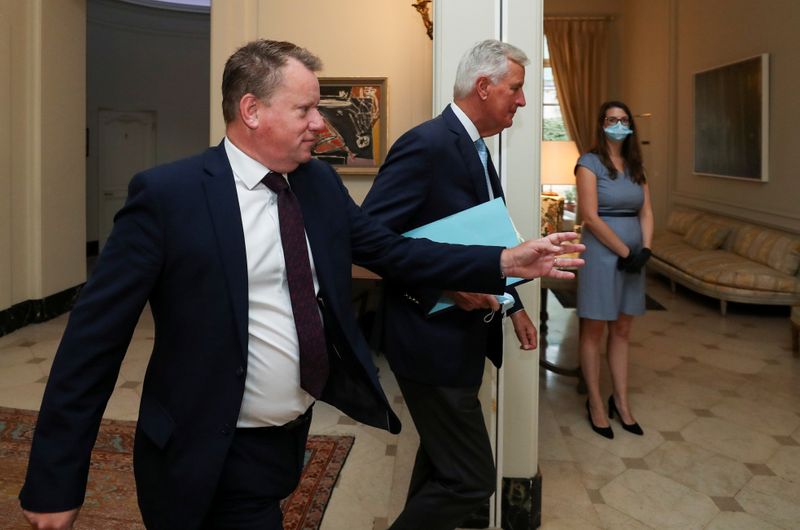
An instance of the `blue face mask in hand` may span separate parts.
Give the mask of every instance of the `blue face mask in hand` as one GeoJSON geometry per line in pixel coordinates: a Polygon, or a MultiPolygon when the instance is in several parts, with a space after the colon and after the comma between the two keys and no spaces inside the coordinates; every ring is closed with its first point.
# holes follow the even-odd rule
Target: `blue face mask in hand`
{"type": "MultiPolygon", "coordinates": [[[[505,293],[502,295],[496,295],[496,297],[501,306],[499,311],[504,314],[515,305],[515,300],[511,294],[505,293]]],[[[488,312],[484,318],[484,322],[488,323],[491,322],[494,316],[494,312],[488,312]]]]}
{"type": "Polygon", "coordinates": [[[611,126],[604,128],[604,131],[607,137],[613,141],[620,142],[624,140],[628,136],[634,132],[626,125],[619,121],[611,126]]]}

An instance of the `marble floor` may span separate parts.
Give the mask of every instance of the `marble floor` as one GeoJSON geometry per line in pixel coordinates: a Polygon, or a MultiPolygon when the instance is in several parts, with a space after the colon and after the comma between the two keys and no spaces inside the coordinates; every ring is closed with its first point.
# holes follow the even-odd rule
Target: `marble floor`
{"type": "MultiPolygon", "coordinates": [[[[800,360],[791,356],[788,311],[731,304],[727,318],[720,316],[715,302],[680,290],[672,295],[664,281],[650,278],[648,292],[668,310],[650,312],[634,323],[629,380],[633,411],[646,433],[642,438],[627,433],[614,422],[616,438],[609,441],[591,432],[583,407],[584,398],[575,391],[575,380],[543,371],[540,375],[540,468],[543,478],[542,529],[666,529],[743,529],[800,528],[800,360]]],[[[355,435],[355,441],[326,511],[321,530],[384,530],[402,507],[418,440],[395,382],[382,356],[377,359],[383,384],[406,429],[398,436],[358,424],[322,403],[315,408],[312,433],[355,435]]],[[[63,316],[48,322],[27,327],[0,338],[0,406],[38,409],[52,359],[67,318],[63,316]]],[[[110,418],[135,420],[144,370],[152,344],[153,322],[146,312],[138,325],[105,415],[110,418]]],[[[564,309],[551,295],[547,358],[566,364],[575,363],[577,321],[573,309],[564,309]]],[[[604,373],[604,394],[608,394],[608,374],[604,373]]]]}
{"type": "MultiPolygon", "coordinates": [[[[800,528],[800,359],[791,356],[788,310],[731,304],[727,317],[720,316],[717,302],[679,288],[677,294],[671,294],[667,281],[649,278],[648,293],[666,307],[666,311],[651,311],[635,321],[631,341],[629,385],[632,410],[645,432],[643,438],[623,431],[616,419],[611,422],[616,438],[610,441],[591,431],[584,408],[585,396],[575,393],[575,380],[545,372],[540,375],[540,467],[543,478],[543,529],[747,529],[800,528]]],[[[551,321],[547,359],[576,364],[577,318],[573,309],[562,309],[557,301],[549,303],[551,321]]],[[[607,369],[601,375],[604,397],[612,393],[607,369]]]]}

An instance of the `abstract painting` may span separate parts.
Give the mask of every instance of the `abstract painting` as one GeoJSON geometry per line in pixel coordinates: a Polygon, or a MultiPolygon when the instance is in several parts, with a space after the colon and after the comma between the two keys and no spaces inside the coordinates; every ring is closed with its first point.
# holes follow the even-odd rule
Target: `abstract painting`
{"type": "Polygon", "coordinates": [[[312,150],[312,155],[335,166],[340,173],[363,174],[375,174],[383,161],[386,149],[386,78],[320,78],[320,101],[319,108],[325,123],[325,129],[318,134],[317,141],[312,150]]]}

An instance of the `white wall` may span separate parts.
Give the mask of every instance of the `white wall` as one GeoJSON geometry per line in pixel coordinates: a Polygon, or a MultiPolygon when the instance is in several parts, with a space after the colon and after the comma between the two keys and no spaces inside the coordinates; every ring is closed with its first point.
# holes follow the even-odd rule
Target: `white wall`
{"type": "Polygon", "coordinates": [[[209,108],[210,14],[183,12],[151,8],[113,0],[88,0],[86,122],[91,131],[86,184],[87,210],[86,240],[98,240],[98,173],[97,160],[98,138],[98,109],[131,111],[144,110],[157,112],[156,163],[164,163],[198,153],[208,146],[209,108]]]}
{"type": "Polygon", "coordinates": [[[39,299],[82,283],[85,278],[85,226],[83,193],[85,172],[83,141],[85,117],[85,0],[66,0],[59,2],[0,0],[0,69],[5,86],[0,94],[0,169],[0,310],[30,299],[39,299]]]}
{"type": "Polygon", "coordinates": [[[612,61],[621,65],[621,99],[627,103],[634,114],[652,114],[649,118],[636,118],[640,140],[650,142],[641,146],[651,196],[656,225],[660,227],[666,223],[670,202],[670,177],[673,173],[670,153],[674,152],[674,114],[670,111],[673,85],[672,80],[670,17],[672,12],[670,0],[650,0],[643,2],[636,0],[625,0],[623,11],[617,15],[625,22],[626,30],[622,36],[622,53],[619,59],[612,61]]]}
{"type": "Polygon", "coordinates": [[[82,227],[85,217],[85,201],[84,186],[86,170],[84,131],[86,76],[85,61],[86,9],[85,0],[69,0],[60,2],[43,2],[41,33],[42,43],[41,68],[41,186],[39,190],[41,201],[41,237],[42,295],[45,296],[82,283],[85,278],[85,241],[82,227]]]}
{"type": "Polygon", "coordinates": [[[797,183],[800,160],[798,125],[800,121],[800,40],[796,26],[800,16],[800,2],[793,0],[764,0],[757,2],[746,0],[676,0],[676,6],[675,69],[676,160],[672,194],[672,201],[722,213],[800,233],[800,194],[797,183]],[[692,81],[694,72],[761,54],[770,53],[770,182],[763,183],[692,175],[693,157],[692,132],[692,81]]]}
{"type": "MultiPolygon", "coordinates": [[[[11,306],[12,265],[11,247],[12,237],[12,167],[11,154],[12,150],[11,119],[11,90],[10,83],[0,83],[0,310],[11,306]]],[[[14,17],[13,6],[9,4],[8,0],[4,0],[0,5],[0,79],[11,79],[12,59],[12,40],[11,23],[14,17]]]]}

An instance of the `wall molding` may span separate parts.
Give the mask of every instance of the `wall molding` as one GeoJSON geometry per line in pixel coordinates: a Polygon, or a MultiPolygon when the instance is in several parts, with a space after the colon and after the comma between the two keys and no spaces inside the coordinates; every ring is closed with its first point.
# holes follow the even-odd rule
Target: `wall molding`
{"type": "Polygon", "coordinates": [[[209,12],[183,10],[179,11],[155,7],[148,5],[107,0],[89,0],[87,14],[87,22],[98,27],[108,28],[133,34],[144,34],[186,38],[207,39],[210,29],[210,16],[209,12]]]}
{"type": "Polygon", "coordinates": [[[672,202],[676,204],[725,215],[745,221],[755,222],[766,226],[795,233],[800,233],[800,215],[794,212],[786,212],[770,210],[762,207],[738,204],[726,201],[712,199],[696,194],[674,191],[672,195],[672,202]]]}
{"type": "Polygon", "coordinates": [[[208,0],[207,5],[203,5],[187,3],[174,3],[174,2],[159,0],[120,0],[127,3],[161,10],[210,14],[210,0],[208,0]]]}
{"type": "Polygon", "coordinates": [[[8,334],[29,324],[38,323],[52,319],[71,310],[75,303],[84,284],[81,284],[38,300],[29,300],[14,305],[0,312],[0,336],[8,334]]]}

